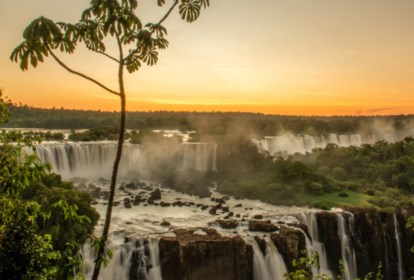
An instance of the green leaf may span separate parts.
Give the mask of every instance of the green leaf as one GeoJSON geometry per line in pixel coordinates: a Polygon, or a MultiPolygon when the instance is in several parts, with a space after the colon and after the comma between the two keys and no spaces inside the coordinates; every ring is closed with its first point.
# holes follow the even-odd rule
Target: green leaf
{"type": "Polygon", "coordinates": [[[182,19],[190,23],[194,21],[199,17],[201,8],[201,4],[200,0],[182,0],[180,5],[179,6],[179,12],[181,16],[182,19]]]}

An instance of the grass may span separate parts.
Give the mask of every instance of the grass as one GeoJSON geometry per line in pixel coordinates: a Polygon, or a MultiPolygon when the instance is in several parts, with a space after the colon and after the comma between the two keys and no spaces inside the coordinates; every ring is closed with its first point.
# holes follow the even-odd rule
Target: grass
{"type": "Polygon", "coordinates": [[[296,194],[295,199],[298,205],[306,205],[316,207],[328,208],[335,207],[347,207],[368,208],[374,206],[369,201],[372,197],[366,194],[358,193],[350,191],[340,191],[342,192],[337,192],[318,194],[314,194],[302,192],[296,194]],[[349,196],[344,197],[343,193],[345,193],[349,196]]]}

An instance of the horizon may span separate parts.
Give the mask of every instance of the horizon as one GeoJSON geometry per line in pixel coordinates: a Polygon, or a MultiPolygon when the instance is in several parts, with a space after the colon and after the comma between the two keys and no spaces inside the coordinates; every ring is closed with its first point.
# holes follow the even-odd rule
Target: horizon
{"type": "MultiPolygon", "coordinates": [[[[261,112],[247,111],[228,111],[212,110],[208,111],[196,110],[167,110],[160,109],[156,110],[127,110],[126,113],[162,113],[185,114],[236,114],[259,115],[265,116],[286,117],[292,117],[315,118],[382,118],[405,117],[414,117],[414,113],[402,114],[393,114],[385,115],[387,114],[355,115],[311,115],[289,114],[265,113],[261,112]]],[[[11,101],[10,102],[12,105],[18,108],[22,108],[27,107],[31,109],[38,110],[53,110],[78,111],[85,112],[108,113],[119,113],[119,110],[86,109],[73,108],[55,107],[38,107],[32,106],[25,104],[18,104],[11,101]]]]}
{"type": "MultiPolygon", "coordinates": [[[[127,111],[154,111],[247,112],[277,115],[306,116],[388,116],[414,113],[414,55],[412,51],[414,47],[414,1],[403,0],[396,3],[385,0],[372,1],[316,0],[311,1],[265,0],[258,5],[246,0],[228,0],[224,1],[211,1],[211,7],[203,11],[199,19],[191,25],[181,21],[176,13],[164,23],[168,31],[169,48],[161,52],[158,64],[153,67],[144,67],[136,73],[126,77],[127,111]]],[[[68,73],[48,58],[35,69],[22,72],[18,65],[9,60],[10,53],[22,40],[21,33],[31,20],[43,15],[56,21],[75,22],[88,4],[85,0],[75,0],[70,2],[45,0],[41,3],[25,3],[27,7],[22,11],[20,2],[1,2],[0,18],[4,39],[0,43],[2,54],[0,58],[0,86],[13,102],[20,102],[30,106],[47,108],[58,107],[107,111],[119,110],[119,102],[116,97],[108,94],[92,84],[68,73]]],[[[109,84],[116,84],[112,64],[100,57],[88,53],[80,47],[74,55],[61,55],[62,59],[72,66],[109,84]]],[[[166,8],[157,8],[156,3],[140,2],[138,13],[144,22],[157,20],[166,8]]]]}

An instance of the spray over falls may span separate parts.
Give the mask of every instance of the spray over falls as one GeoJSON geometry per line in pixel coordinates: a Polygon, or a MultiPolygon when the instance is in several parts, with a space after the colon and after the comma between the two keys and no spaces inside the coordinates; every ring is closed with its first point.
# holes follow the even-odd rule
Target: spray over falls
{"type": "MultiPolygon", "coordinates": [[[[320,269],[313,269],[314,274],[339,275],[338,261],[343,260],[346,271],[345,279],[353,279],[375,270],[379,262],[383,262],[385,279],[406,279],[410,256],[403,249],[414,244],[414,237],[399,228],[407,218],[401,214],[359,212],[354,214],[341,211],[321,211],[297,207],[275,206],[257,201],[227,197],[213,191],[210,197],[198,198],[150,184],[123,184],[116,197],[113,213],[111,245],[114,255],[113,259],[99,279],[126,279],[130,280],[159,279],[257,279],[282,279],[285,272],[293,271],[292,261],[301,256],[302,251],[319,253],[320,269]]],[[[42,160],[50,163],[54,171],[66,178],[79,177],[94,179],[102,177],[110,171],[116,146],[113,142],[93,143],[47,143],[37,146],[37,152],[42,160]]],[[[144,174],[168,161],[181,170],[190,169],[202,172],[216,170],[216,145],[204,143],[187,143],[155,150],[139,145],[125,144],[121,169],[125,174],[131,170],[144,174]]],[[[105,210],[105,197],[108,186],[103,182],[95,182],[95,186],[86,188],[93,188],[95,206],[102,218],[105,210]]],[[[90,263],[94,260],[94,251],[86,244],[83,251],[85,259],[90,263]]],[[[97,233],[102,228],[98,224],[97,233]]],[[[86,274],[90,273],[87,267],[86,274]]]]}
{"type": "MultiPolygon", "coordinates": [[[[120,164],[121,177],[126,175],[128,171],[137,172],[144,176],[164,164],[168,163],[179,170],[190,169],[203,172],[216,170],[216,144],[187,142],[179,145],[160,145],[155,148],[144,145],[124,143],[121,165],[120,164]]],[[[90,179],[108,178],[111,173],[114,158],[116,151],[116,142],[94,142],[44,143],[37,145],[37,153],[42,161],[51,164],[52,170],[67,179],[74,177],[78,177],[90,179]]]]}

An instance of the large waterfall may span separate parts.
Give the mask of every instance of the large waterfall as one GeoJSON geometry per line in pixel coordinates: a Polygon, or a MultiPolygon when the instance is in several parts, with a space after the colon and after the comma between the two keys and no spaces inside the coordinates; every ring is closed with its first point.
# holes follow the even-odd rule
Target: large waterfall
{"type": "MultiPolygon", "coordinates": [[[[335,257],[328,254],[323,248],[328,245],[338,246],[340,257],[334,260],[338,265],[342,259],[344,267],[344,279],[353,280],[364,276],[357,272],[360,265],[356,261],[356,253],[353,243],[355,237],[351,235],[362,230],[353,228],[352,214],[347,212],[328,213],[332,218],[330,227],[337,228],[338,245],[334,239],[323,242],[317,240],[319,235],[314,226],[318,227],[318,212],[307,212],[296,216],[301,223],[286,223],[290,233],[284,237],[282,231],[277,231],[269,235],[262,233],[250,233],[242,236],[245,246],[250,246],[252,254],[250,262],[248,257],[246,261],[251,266],[252,272],[251,276],[245,275],[241,279],[268,280],[283,280],[285,273],[291,272],[295,269],[291,264],[294,258],[288,258],[286,252],[280,251],[292,249],[301,251],[306,249],[308,255],[314,252],[325,254],[320,256],[320,269],[312,269],[313,279],[319,279],[315,276],[325,274],[335,279],[340,271],[332,272],[328,266],[327,259],[335,257]],[[276,240],[279,234],[288,247],[281,246],[276,240]],[[296,248],[298,244],[303,244],[296,248]]],[[[192,279],[192,270],[206,270],[205,266],[211,265],[215,255],[226,252],[228,237],[215,237],[210,241],[192,241],[194,237],[189,235],[187,239],[171,242],[172,238],[171,234],[166,237],[159,236],[155,238],[142,237],[136,238],[115,237],[111,239],[110,248],[113,252],[113,258],[109,265],[101,273],[100,280],[108,280],[112,279],[129,280],[192,279]],[[188,276],[173,276],[176,269],[188,276]],[[164,267],[162,265],[172,261],[173,265],[180,266],[175,268],[168,264],[164,267]],[[167,240],[163,247],[159,247],[163,239],[167,240]],[[215,244],[221,244],[218,248],[215,244]]],[[[403,264],[398,222],[394,214],[396,238],[396,248],[388,248],[379,259],[386,259],[388,254],[398,254],[398,263],[383,263],[384,273],[384,279],[395,280],[393,279],[406,280],[403,264]],[[398,272],[389,274],[390,266],[398,265],[398,272]]],[[[88,264],[86,271],[87,278],[92,272],[94,256],[94,250],[86,244],[83,249],[83,255],[88,264]]],[[[210,275],[193,277],[195,279],[240,279],[235,278],[222,277],[223,271],[208,270],[210,275]]],[[[240,257],[221,255],[221,261],[235,262],[240,261],[240,257]]],[[[236,242],[229,245],[231,252],[238,252],[242,243],[236,242]]],[[[215,228],[223,233],[230,234],[224,230],[215,228]]],[[[375,228],[364,229],[371,231],[375,228]]],[[[227,273],[236,273],[236,271],[227,273]]]]}
{"type": "MultiPolygon", "coordinates": [[[[113,255],[112,259],[107,267],[102,268],[99,280],[162,280],[161,274],[158,245],[158,239],[134,239],[124,242],[124,239],[119,237],[112,239],[109,247],[112,251],[113,255]]],[[[89,244],[85,244],[82,253],[87,265],[85,271],[86,278],[88,279],[92,276],[93,270],[93,266],[95,255],[95,250],[89,244]]]]}
{"type": "Polygon", "coordinates": [[[314,148],[324,148],[329,144],[334,144],[343,147],[356,146],[360,146],[363,144],[373,144],[378,141],[382,140],[391,143],[398,141],[398,135],[390,133],[392,134],[376,135],[371,135],[363,136],[359,134],[347,134],[349,135],[333,134],[316,136],[306,135],[297,135],[289,134],[277,136],[266,136],[260,140],[252,140],[261,150],[267,151],[271,155],[276,155],[282,153],[290,154],[311,152],[314,148]]]}
{"type": "MultiPolygon", "coordinates": [[[[41,161],[50,163],[53,171],[61,175],[65,178],[79,177],[93,179],[102,178],[109,178],[116,152],[117,147],[116,142],[77,142],[61,143],[47,142],[37,145],[36,149],[41,161]]],[[[163,166],[167,164],[180,170],[190,169],[203,172],[216,169],[216,144],[204,143],[188,143],[160,146],[155,148],[136,144],[124,143],[122,159],[120,167],[121,176],[130,171],[146,174],[157,166],[163,166]]]]}

